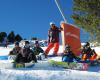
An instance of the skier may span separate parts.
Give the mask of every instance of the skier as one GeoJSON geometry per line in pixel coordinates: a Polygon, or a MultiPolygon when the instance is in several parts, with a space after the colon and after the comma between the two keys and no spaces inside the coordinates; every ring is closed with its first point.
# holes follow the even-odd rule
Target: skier
{"type": "Polygon", "coordinates": [[[45,56],[47,57],[48,54],[50,50],[54,47],[53,56],[57,56],[57,53],[59,49],[59,33],[61,32],[62,28],[61,27],[59,28],[53,23],[51,21],[50,25],[51,27],[49,31],[48,32],[48,46],[46,50],[45,51],[45,56]]]}
{"type": "Polygon", "coordinates": [[[40,46],[38,41],[35,41],[35,44],[33,48],[32,49],[33,52],[36,56],[38,60],[43,60],[41,59],[45,58],[44,51],[40,46]]]}
{"type": "Polygon", "coordinates": [[[25,45],[23,49],[22,49],[20,54],[18,54],[15,60],[16,63],[27,63],[33,61],[33,62],[37,62],[36,56],[35,55],[31,49],[30,48],[29,42],[27,41],[25,41],[25,45]]]}
{"type": "Polygon", "coordinates": [[[69,45],[66,45],[65,48],[64,53],[62,57],[62,61],[65,62],[73,62],[75,58],[76,61],[78,61],[81,59],[79,57],[75,56],[75,55],[71,50],[69,45]]]}
{"type": "Polygon", "coordinates": [[[88,42],[87,41],[83,48],[82,53],[82,60],[95,60],[97,55],[94,49],[92,50],[90,46],[90,43],[88,42]]]}
{"type": "Polygon", "coordinates": [[[12,51],[10,51],[9,55],[16,55],[20,53],[21,49],[20,45],[19,47],[19,42],[15,42],[15,46],[12,51]]]}
{"type": "Polygon", "coordinates": [[[19,42],[15,42],[15,47],[13,48],[14,49],[9,52],[9,57],[7,58],[12,59],[14,60],[16,58],[16,54],[17,56],[21,51],[21,47],[19,46],[19,42]]]}
{"type": "Polygon", "coordinates": [[[99,55],[97,55],[94,49],[91,49],[89,41],[88,43],[87,41],[83,48],[82,53],[82,58],[80,62],[82,62],[89,63],[91,66],[100,65],[100,60],[99,55]]]}

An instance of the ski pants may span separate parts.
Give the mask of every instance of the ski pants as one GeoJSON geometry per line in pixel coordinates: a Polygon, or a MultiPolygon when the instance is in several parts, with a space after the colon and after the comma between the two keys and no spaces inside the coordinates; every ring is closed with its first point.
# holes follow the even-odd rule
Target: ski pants
{"type": "Polygon", "coordinates": [[[53,47],[54,47],[54,51],[53,52],[56,56],[59,49],[59,42],[55,42],[57,43],[49,43],[49,44],[46,50],[45,51],[46,56],[53,47]]]}

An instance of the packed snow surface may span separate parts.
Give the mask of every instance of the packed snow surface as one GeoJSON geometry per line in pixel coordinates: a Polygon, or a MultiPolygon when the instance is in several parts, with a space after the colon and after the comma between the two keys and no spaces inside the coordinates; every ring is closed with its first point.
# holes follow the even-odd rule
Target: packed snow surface
{"type": "MultiPolygon", "coordinates": [[[[34,64],[36,65],[31,68],[17,69],[8,69],[0,68],[0,80],[100,80],[100,66],[90,67],[89,67],[88,71],[70,70],[72,69],[64,69],[50,66],[48,62],[46,61],[49,59],[47,59],[43,61],[38,61],[38,63],[34,64]]],[[[9,51],[13,48],[12,47],[6,48],[0,47],[0,56],[3,56],[8,55],[9,51]]],[[[100,47],[94,47],[94,48],[99,55],[100,55],[100,47]]],[[[62,59],[59,57],[55,57],[53,58],[48,58],[51,59],[58,60],[58,61],[62,59]]],[[[62,47],[61,45],[60,48],[59,53],[61,53],[62,47]]]]}

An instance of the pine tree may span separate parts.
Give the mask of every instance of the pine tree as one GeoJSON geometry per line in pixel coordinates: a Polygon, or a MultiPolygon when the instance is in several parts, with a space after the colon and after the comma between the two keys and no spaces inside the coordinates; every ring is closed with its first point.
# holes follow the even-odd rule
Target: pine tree
{"type": "Polygon", "coordinates": [[[15,37],[15,41],[16,41],[20,42],[22,39],[22,38],[18,33],[15,37]]]}
{"type": "Polygon", "coordinates": [[[31,40],[37,40],[37,37],[32,37],[31,40]]]}
{"type": "Polygon", "coordinates": [[[12,43],[15,41],[15,35],[14,31],[11,31],[8,36],[8,41],[12,43]]]}
{"type": "Polygon", "coordinates": [[[74,1],[74,5],[73,9],[74,11],[72,17],[74,19],[75,23],[86,31],[90,33],[92,37],[95,36],[95,39],[99,41],[100,41],[100,0],[72,0],[74,1]]]}
{"type": "Polygon", "coordinates": [[[2,42],[5,36],[6,37],[7,37],[7,33],[5,32],[1,32],[0,35],[0,42],[2,42]]]}

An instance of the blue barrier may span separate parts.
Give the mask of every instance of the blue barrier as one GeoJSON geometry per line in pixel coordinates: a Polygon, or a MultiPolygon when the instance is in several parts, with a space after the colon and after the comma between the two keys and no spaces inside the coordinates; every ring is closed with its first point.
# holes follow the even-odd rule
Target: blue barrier
{"type": "Polygon", "coordinates": [[[0,60],[8,60],[8,56],[0,56],[0,60]]]}

